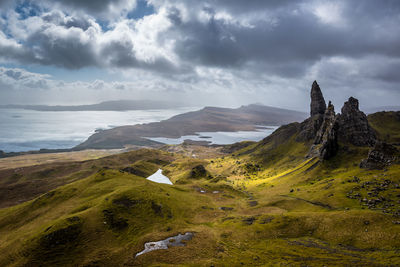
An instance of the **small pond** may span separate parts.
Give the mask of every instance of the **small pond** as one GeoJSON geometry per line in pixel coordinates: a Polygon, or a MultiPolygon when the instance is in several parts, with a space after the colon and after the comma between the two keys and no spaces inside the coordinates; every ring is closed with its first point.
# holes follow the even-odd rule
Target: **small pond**
{"type": "Polygon", "coordinates": [[[168,184],[172,185],[173,184],[168,177],[162,174],[162,169],[159,169],[157,172],[146,178],[148,180],[158,183],[168,184]]]}

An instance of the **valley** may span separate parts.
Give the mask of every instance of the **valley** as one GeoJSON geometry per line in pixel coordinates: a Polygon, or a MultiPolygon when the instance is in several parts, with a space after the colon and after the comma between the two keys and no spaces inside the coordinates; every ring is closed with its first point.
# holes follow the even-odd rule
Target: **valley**
{"type": "Polygon", "coordinates": [[[383,112],[367,115],[358,110],[358,102],[351,98],[344,104],[341,114],[336,114],[331,104],[326,105],[319,86],[316,82],[312,87],[310,117],[301,123],[295,122],[282,126],[260,142],[244,142],[222,146],[211,146],[187,143],[148,148],[94,158],[81,158],[76,161],[60,161],[0,169],[0,265],[5,266],[283,266],[395,266],[400,264],[400,167],[397,137],[400,120],[397,112],[383,112]],[[170,239],[171,246],[142,254],[145,244],[170,239]],[[145,179],[159,170],[169,178],[173,185],[152,182],[145,179]],[[190,232],[190,238],[174,239],[190,232]]]}

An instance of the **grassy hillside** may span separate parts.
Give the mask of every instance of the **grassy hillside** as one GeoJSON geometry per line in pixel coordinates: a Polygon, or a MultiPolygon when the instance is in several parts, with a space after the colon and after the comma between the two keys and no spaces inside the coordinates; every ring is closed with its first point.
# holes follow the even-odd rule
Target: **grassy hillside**
{"type": "Polygon", "coordinates": [[[368,115],[368,120],[370,124],[374,129],[377,133],[379,138],[385,142],[394,143],[400,144],[400,112],[389,111],[391,112],[379,112],[372,114],[368,115]]]}
{"type": "MultiPolygon", "coordinates": [[[[298,123],[279,128],[275,133],[258,143],[248,142],[220,148],[185,145],[163,147],[164,151],[154,150],[140,150],[82,162],[54,163],[15,169],[2,170],[0,182],[3,190],[12,188],[14,202],[7,202],[6,208],[0,209],[0,266],[244,266],[304,266],[400,266],[400,164],[393,164],[382,170],[360,169],[359,162],[368,155],[369,148],[341,144],[338,154],[327,161],[306,157],[311,144],[297,141],[298,123]],[[167,250],[157,250],[135,257],[136,253],[142,251],[146,242],[162,240],[186,232],[194,233],[192,240],[185,241],[185,246],[171,247],[167,250]],[[158,184],[144,179],[160,167],[175,185],[158,184]],[[30,196],[24,188],[34,188],[35,183],[40,190],[30,196]],[[26,194],[32,199],[16,205],[26,194]]],[[[377,133],[389,132],[392,141],[398,126],[389,114],[375,114],[369,118],[377,133]],[[390,126],[379,131],[379,120],[385,120],[390,126]]]]}
{"type": "Polygon", "coordinates": [[[141,175],[144,176],[156,171],[159,167],[168,164],[174,160],[174,156],[169,153],[156,150],[140,150],[101,158],[94,160],[89,160],[81,162],[63,162],[49,163],[38,165],[14,168],[0,170],[0,208],[17,204],[31,199],[58,187],[87,177],[95,173],[103,168],[111,168],[119,170],[129,167],[135,167],[131,165],[148,163],[158,163],[141,175]]]}

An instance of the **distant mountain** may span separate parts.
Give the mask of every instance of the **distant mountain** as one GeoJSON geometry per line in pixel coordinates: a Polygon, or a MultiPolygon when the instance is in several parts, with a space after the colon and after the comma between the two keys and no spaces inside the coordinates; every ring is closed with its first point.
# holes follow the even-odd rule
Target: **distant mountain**
{"type": "Polygon", "coordinates": [[[291,110],[276,108],[257,104],[253,104],[235,109],[230,108],[206,107],[197,111],[184,113],[163,121],[159,122],[129,126],[123,126],[98,132],[90,136],[88,140],[74,148],[78,150],[93,148],[99,149],[108,148],[122,148],[126,145],[145,145],[152,146],[160,144],[145,138],[146,137],[161,137],[178,138],[182,136],[195,134],[198,132],[209,132],[226,131],[230,132],[246,130],[255,130],[257,125],[267,125],[276,126],[292,122],[301,121],[307,117],[306,113],[291,110]]]}
{"type": "Polygon", "coordinates": [[[144,100],[116,100],[114,101],[107,101],[96,104],[84,105],[77,105],[67,106],[57,105],[53,106],[45,105],[18,105],[14,104],[4,105],[0,105],[0,108],[11,109],[23,109],[39,111],[118,111],[135,110],[158,109],[167,109],[181,107],[185,106],[184,104],[178,103],[162,101],[144,100]]]}

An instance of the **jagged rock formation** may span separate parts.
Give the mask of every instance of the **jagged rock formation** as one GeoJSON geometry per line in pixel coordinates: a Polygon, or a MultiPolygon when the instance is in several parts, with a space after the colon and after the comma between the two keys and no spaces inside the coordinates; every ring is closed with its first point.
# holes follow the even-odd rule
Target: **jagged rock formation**
{"type": "Polygon", "coordinates": [[[311,95],[310,112],[310,118],[306,119],[302,124],[301,122],[301,128],[300,133],[297,138],[297,141],[309,141],[314,139],[321,126],[323,122],[326,108],[326,104],[321,90],[317,82],[315,80],[312,85],[311,92],[310,97],[311,95]]]}
{"type": "Polygon", "coordinates": [[[367,158],[361,161],[360,166],[361,168],[374,169],[382,169],[385,167],[390,165],[398,160],[399,152],[397,148],[392,145],[382,142],[376,142],[375,146],[369,151],[368,156],[367,158]]]}
{"type": "Polygon", "coordinates": [[[334,110],[334,106],[332,105],[330,101],[329,102],[328,107],[325,111],[322,124],[315,136],[314,144],[320,144],[323,140],[323,139],[326,135],[327,131],[329,131],[328,127],[329,128],[331,128],[333,124],[336,120],[336,115],[334,110]]]}
{"type": "Polygon", "coordinates": [[[346,102],[341,110],[342,114],[335,114],[334,107],[330,101],[327,108],[319,84],[315,80],[311,89],[311,109],[310,113],[311,117],[302,122],[300,126],[300,131],[296,141],[309,141],[313,140],[313,144],[307,157],[319,157],[323,159],[328,159],[334,156],[337,152],[339,148],[339,143],[351,144],[357,146],[371,146],[375,144],[376,136],[369,124],[366,116],[359,108],[358,100],[352,97],[346,102]]]}
{"type": "Polygon", "coordinates": [[[334,110],[334,107],[329,100],[328,107],[325,112],[324,116],[324,120],[320,129],[318,132],[316,137],[314,141],[315,144],[321,144],[321,147],[319,149],[319,157],[323,159],[328,159],[334,156],[337,152],[339,148],[338,141],[338,133],[339,125],[337,121],[337,117],[334,110]]]}
{"type": "Polygon", "coordinates": [[[338,121],[340,126],[339,137],[339,141],[345,143],[349,143],[358,146],[373,146],[376,141],[376,136],[372,128],[369,126],[368,121],[366,116],[363,112],[359,110],[359,103],[357,99],[350,97],[348,101],[344,103],[344,105],[341,110],[341,113],[338,117],[338,121]]]}
{"type": "Polygon", "coordinates": [[[309,141],[314,140],[315,137],[321,126],[323,122],[324,115],[320,114],[317,114],[307,119],[301,123],[299,135],[297,136],[296,140],[300,142],[305,142],[309,141]]]}
{"type": "Polygon", "coordinates": [[[314,81],[312,85],[311,92],[311,97],[310,112],[310,116],[312,117],[315,115],[321,114],[322,116],[325,112],[326,108],[326,104],[321,90],[317,82],[318,81],[314,81]]]}

